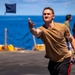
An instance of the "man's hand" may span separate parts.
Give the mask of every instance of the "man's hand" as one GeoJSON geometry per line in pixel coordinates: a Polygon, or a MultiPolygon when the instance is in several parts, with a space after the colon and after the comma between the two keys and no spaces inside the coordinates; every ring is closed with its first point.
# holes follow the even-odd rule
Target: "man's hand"
{"type": "Polygon", "coordinates": [[[32,22],[30,18],[28,18],[29,29],[32,30],[35,24],[32,22]]]}

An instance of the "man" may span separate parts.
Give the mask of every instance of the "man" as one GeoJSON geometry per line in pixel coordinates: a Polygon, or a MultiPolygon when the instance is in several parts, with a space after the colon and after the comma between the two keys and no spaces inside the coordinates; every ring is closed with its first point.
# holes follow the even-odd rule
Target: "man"
{"type": "MultiPolygon", "coordinates": [[[[67,14],[66,17],[66,21],[64,23],[69,29],[70,31],[70,23],[72,19],[72,15],[71,14],[67,14]]],[[[67,46],[70,51],[71,55],[72,55],[73,50],[70,42],[66,39],[67,46]]],[[[73,55],[71,61],[74,65],[75,62],[75,59],[73,55]]]]}
{"type": "MultiPolygon", "coordinates": [[[[66,21],[64,23],[70,30],[70,22],[72,19],[72,18],[71,14],[67,14],[69,15],[66,15],[66,21]]],[[[70,42],[66,39],[67,46],[69,50],[73,50],[72,49],[70,42]]]]}
{"type": "Polygon", "coordinates": [[[69,24],[72,19],[72,15],[71,14],[67,14],[69,15],[66,15],[66,21],[64,23],[70,30],[70,24],[69,24]]]}
{"type": "Polygon", "coordinates": [[[70,34],[69,30],[67,26],[63,24],[57,23],[53,21],[54,17],[54,10],[52,8],[48,7],[47,7],[45,8],[44,9],[42,13],[43,14],[42,16],[44,21],[44,25],[39,27],[35,29],[34,27],[34,23],[29,19],[28,20],[29,28],[32,34],[36,36],[37,37],[38,37],[42,40],[45,45],[46,50],[46,54],[45,57],[49,59],[48,69],[50,73],[50,75],[69,75],[70,73],[70,53],[68,49],[67,50],[66,41],[65,37],[66,38],[69,40],[70,40],[71,43],[74,49],[75,49],[74,44],[75,41],[74,40],[70,34]]]}

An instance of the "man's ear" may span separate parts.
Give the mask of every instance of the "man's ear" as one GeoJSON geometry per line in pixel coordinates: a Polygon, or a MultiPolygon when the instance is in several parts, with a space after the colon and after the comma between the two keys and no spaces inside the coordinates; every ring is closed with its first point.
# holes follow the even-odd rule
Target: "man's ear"
{"type": "Polygon", "coordinates": [[[55,16],[55,14],[53,18],[54,20],[55,16]]]}

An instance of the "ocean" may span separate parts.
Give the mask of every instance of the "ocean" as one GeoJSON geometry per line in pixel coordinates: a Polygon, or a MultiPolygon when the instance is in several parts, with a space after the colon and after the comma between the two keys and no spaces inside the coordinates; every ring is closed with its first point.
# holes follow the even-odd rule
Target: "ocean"
{"type": "MultiPolygon", "coordinates": [[[[10,44],[11,44],[15,47],[19,47],[27,50],[32,50],[33,46],[34,46],[34,42],[33,37],[29,30],[28,25],[28,18],[32,18],[31,19],[35,24],[34,28],[35,26],[35,28],[40,26],[44,24],[42,17],[43,16],[33,16],[29,15],[31,16],[19,15],[15,15],[17,16],[11,15],[0,15],[0,45],[4,45],[5,43],[9,45],[10,44]]],[[[54,21],[57,22],[63,23],[65,20],[65,16],[55,16],[54,21]]],[[[75,20],[75,16],[72,16],[72,21],[70,23],[70,28],[72,29],[70,29],[73,36],[73,34],[72,30],[75,20]]],[[[39,39],[35,37],[36,43],[37,44],[42,44],[43,42],[39,39]]]]}

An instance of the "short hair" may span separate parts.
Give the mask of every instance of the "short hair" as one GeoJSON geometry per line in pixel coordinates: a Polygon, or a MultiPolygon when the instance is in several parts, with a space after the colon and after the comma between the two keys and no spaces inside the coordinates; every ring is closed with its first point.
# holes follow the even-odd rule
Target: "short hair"
{"type": "Polygon", "coordinates": [[[52,11],[53,15],[54,14],[54,10],[50,7],[45,7],[43,10],[44,13],[44,10],[48,9],[52,11]]]}
{"type": "Polygon", "coordinates": [[[69,20],[72,16],[73,15],[70,14],[66,15],[66,20],[69,20]]]}

